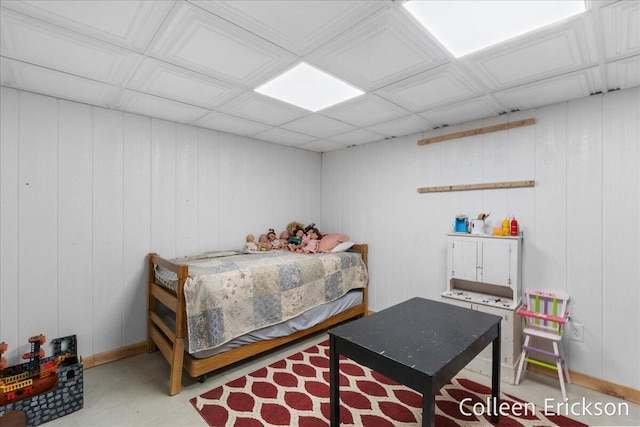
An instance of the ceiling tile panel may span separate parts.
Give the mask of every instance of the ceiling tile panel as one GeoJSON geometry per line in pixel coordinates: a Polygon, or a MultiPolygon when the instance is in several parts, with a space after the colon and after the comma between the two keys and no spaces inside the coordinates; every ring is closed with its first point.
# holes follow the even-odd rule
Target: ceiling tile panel
{"type": "Polygon", "coordinates": [[[254,1],[213,2],[207,1],[193,1],[193,3],[286,49],[300,56],[305,55],[325,42],[348,29],[358,22],[385,6],[385,2],[379,2],[315,1],[269,1],[260,0],[254,1]]]}
{"type": "Polygon", "coordinates": [[[251,89],[272,77],[298,59],[294,55],[208,12],[187,3],[181,3],[175,7],[149,49],[151,55],[184,67],[251,89]]]}
{"type": "Polygon", "coordinates": [[[473,97],[480,90],[450,65],[446,65],[422,73],[383,88],[375,92],[380,95],[415,113],[442,104],[449,104],[455,101],[473,97]]]}
{"type": "Polygon", "coordinates": [[[232,115],[271,125],[276,126],[310,114],[309,111],[294,106],[254,92],[248,92],[239,97],[222,108],[219,111],[232,115]]]}
{"type": "Polygon", "coordinates": [[[379,141],[385,138],[382,135],[365,129],[357,129],[357,130],[349,132],[329,138],[329,140],[342,144],[346,146],[357,145],[378,141],[379,141]]]}
{"type": "Polygon", "coordinates": [[[403,0],[254,0],[232,1],[173,0],[154,1],[140,0],[0,0],[0,80],[4,86],[193,125],[290,146],[321,152],[417,133],[439,126],[468,123],[514,110],[534,108],[607,90],[640,87],[640,0],[586,0],[587,12],[456,59],[405,9],[403,0]],[[314,113],[254,92],[255,88],[271,80],[303,61],[365,91],[362,95],[314,113]]]}
{"type": "Polygon", "coordinates": [[[503,91],[497,92],[493,95],[510,110],[521,110],[562,102],[587,96],[597,91],[596,88],[601,87],[601,78],[598,66],[593,68],[521,86],[503,91]]]}
{"type": "Polygon", "coordinates": [[[22,62],[1,58],[2,70],[0,74],[2,85],[30,91],[51,96],[104,107],[113,107],[121,90],[117,87],[87,79],[22,62]]]}
{"type": "Polygon", "coordinates": [[[357,126],[364,127],[374,124],[405,116],[410,112],[376,95],[371,94],[356,97],[352,100],[346,101],[335,106],[322,110],[322,114],[357,126]]]}
{"type": "Polygon", "coordinates": [[[420,28],[405,15],[393,8],[388,8],[368,19],[353,29],[335,38],[306,57],[322,68],[365,90],[373,90],[439,65],[445,61],[445,53],[429,39],[420,28]]]}
{"type": "Polygon", "coordinates": [[[471,54],[462,58],[461,62],[465,64],[492,89],[502,88],[518,84],[522,84],[546,78],[596,64],[595,44],[591,32],[587,30],[592,24],[590,14],[577,19],[570,20],[559,26],[552,26],[501,44],[496,47],[485,49],[476,54],[471,54]]]}
{"type": "Polygon", "coordinates": [[[271,128],[271,127],[267,125],[236,117],[227,115],[220,113],[212,112],[202,117],[193,123],[194,125],[238,135],[245,136],[257,134],[271,128]]]}
{"type": "Polygon", "coordinates": [[[254,138],[283,145],[296,146],[315,140],[316,138],[314,137],[285,129],[279,128],[272,128],[264,132],[260,133],[254,135],[254,138]]]}
{"type": "Polygon", "coordinates": [[[640,55],[628,58],[607,64],[606,71],[608,82],[607,90],[618,89],[625,89],[640,86],[640,55]]]}
{"type": "Polygon", "coordinates": [[[414,115],[375,125],[369,127],[370,130],[383,135],[388,138],[397,137],[424,131],[433,128],[434,125],[421,117],[414,115]]]}
{"type": "Polygon", "coordinates": [[[94,39],[90,39],[62,28],[29,19],[25,16],[3,8],[0,18],[0,52],[2,56],[11,58],[72,74],[98,80],[106,83],[121,84],[130,74],[134,67],[141,59],[139,54],[94,39]]]}
{"type": "Polygon", "coordinates": [[[640,54],[640,1],[622,1],[611,4],[601,9],[601,15],[603,23],[603,30],[605,33],[605,47],[607,60],[614,60],[626,55],[635,54],[640,54]]]}
{"type": "Polygon", "coordinates": [[[18,1],[2,1],[4,6],[39,19],[42,19],[68,29],[89,35],[108,42],[135,49],[142,52],[146,47],[173,6],[175,1],[164,0],[160,1],[145,1],[141,0],[115,1],[91,0],[93,1],[22,0],[18,1]]]}
{"type": "Polygon", "coordinates": [[[313,136],[317,138],[325,138],[357,129],[353,126],[348,124],[316,113],[287,123],[281,126],[283,128],[313,136]]]}
{"type": "Polygon", "coordinates": [[[347,147],[342,144],[332,141],[324,139],[320,139],[313,141],[299,145],[296,147],[311,151],[321,152],[325,152],[343,149],[347,147]]]}
{"type": "Polygon", "coordinates": [[[161,119],[173,121],[180,123],[190,123],[207,113],[207,110],[197,107],[142,93],[129,90],[125,90],[121,98],[118,103],[118,108],[122,110],[161,119]]]}
{"type": "Polygon", "coordinates": [[[483,118],[492,117],[501,113],[503,109],[491,96],[487,95],[478,98],[462,102],[425,111],[419,114],[422,117],[437,126],[458,124],[483,118]]]}
{"type": "Polygon", "coordinates": [[[215,108],[225,101],[244,93],[241,89],[230,84],[163,62],[152,59],[146,58],[140,65],[128,83],[128,87],[134,89],[193,105],[200,106],[204,108],[215,108]]]}

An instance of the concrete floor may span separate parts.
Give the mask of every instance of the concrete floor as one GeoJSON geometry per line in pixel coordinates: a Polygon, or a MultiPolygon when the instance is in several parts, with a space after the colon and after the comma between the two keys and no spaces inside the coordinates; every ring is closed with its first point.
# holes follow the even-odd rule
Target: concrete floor
{"type": "MultiPolygon", "coordinates": [[[[167,394],[169,373],[169,366],[160,353],[143,354],[85,370],[84,408],[65,417],[46,423],[46,427],[101,426],[152,426],[156,427],[197,426],[207,427],[206,423],[189,403],[190,399],[202,393],[297,352],[328,338],[327,334],[320,334],[288,346],[282,349],[223,370],[201,384],[184,373],[181,393],[172,397],[167,394]]],[[[570,412],[566,415],[586,424],[596,426],[640,426],[640,405],[634,404],[575,385],[569,384],[567,389],[569,404],[573,404],[578,416],[570,412]],[[621,409],[623,413],[617,416],[596,415],[596,404],[603,408],[621,409]]],[[[519,386],[501,384],[501,392],[512,394],[532,403],[543,412],[546,398],[553,398],[555,403],[562,401],[558,382],[552,378],[528,373],[519,386]]],[[[459,375],[489,386],[491,379],[463,369],[459,375]]]]}

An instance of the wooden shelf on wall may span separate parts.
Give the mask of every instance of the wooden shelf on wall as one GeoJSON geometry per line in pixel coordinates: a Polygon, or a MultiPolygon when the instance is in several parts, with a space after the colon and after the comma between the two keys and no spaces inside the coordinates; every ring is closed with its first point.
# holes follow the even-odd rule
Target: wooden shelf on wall
{"type": "Polygon", "coordinates": [[[507,123],[464,131],[423,139],[417,142],[418,145],[423,145],[454,139],[471,136],[516,128],[535,124],[535,118],[528,119],[507,123]]]}
{"type": "Polygon", "coordinates": [[[477,190],[496,189],[507,189],[514,188],[535,187],[535,180],[525,180],[523,181],[517,181],[503,182],[489,183],[471,184],[453,185],[445,186],[423,187],[417,189],[418,193],[431,193],[440,192],[463,191],[477,190]]]}

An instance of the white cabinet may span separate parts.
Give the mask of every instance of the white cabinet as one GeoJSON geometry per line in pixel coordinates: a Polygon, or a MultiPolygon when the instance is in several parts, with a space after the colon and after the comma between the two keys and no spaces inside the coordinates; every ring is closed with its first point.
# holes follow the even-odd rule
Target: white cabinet
{"type": "MultiPolygon", "coordinates": [[[[501,381],[510,384],[514,384],[517,366],[521,354],[522,340],[522,327],[520,317],[512,310],[504,308],[493,307],[482,304],[473,303],[447,298],[442,298],[443,302],[458,306],[496,315],[501,317],[501,381]]],[[[492,346],[490,345],[475,358],[466,366],[466,369],[491,377],[492,372],[492,346]]]]}
{"type": "MultiPolygon", "coordinates": [[[[501,316],[501,380],[513,384],[515,380],[516,365],[520,356],[522,343],[521,322],[515,311],[522,298],[521,268],[522,262],[522,236],[502,237],[455,233],[447,235],[447,289],[442,294],[442,301],[455,305],[501,316]]],[[[467,369],[490,376],[492,355],[490,345],[468,365],[467,369]]]]}
{"type": "MultiPolygon", "coordinates": [[[[501,297],[503,301],[502,307],[508,304],[510,308],[516,308],[520,301],[522,293],[521,278],[521,263],[522,237],[500,237],[472,235],[461,233],[448,234],[447,245],[447,290],[452,291],[456,290],[473,292],[484,295],[501,297]]],[[[473,302],[482,303],[482,298],[473,302]]]]}
{"type": "Polygon", "coordinates": [[[448,266],[448,279],[455,278],[472,281],[478,281],[478,275],[479,266],[482,262],[482,256],[479,252],[478,241],[475,239],[467,239],[450,236],[448,240],[447,254],[448,266]]]}
{"type": "Polygon", "coordinates": [[[518,253],[519,239],[510,239],[506,240],[498,239],[483,239],[478,244],[478,256],[481,260],[480,264],[478,281],[503,286],[510,286],[517,280],[518,262],[519,258],[518,253]]]}

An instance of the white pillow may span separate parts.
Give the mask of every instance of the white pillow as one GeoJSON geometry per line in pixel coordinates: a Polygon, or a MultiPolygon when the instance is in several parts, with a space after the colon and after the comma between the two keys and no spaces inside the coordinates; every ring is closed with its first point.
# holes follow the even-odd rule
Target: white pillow
{"type": "Polygon", "coordinates": [[[349,241],[345,242],[339,243],[331,250],[332,253],[343,252],[348,250],[349,249],[353,246],[354,246],[355,242],[349,241]]]}

